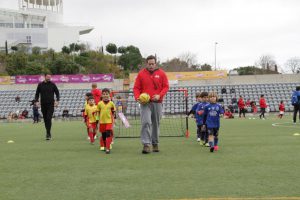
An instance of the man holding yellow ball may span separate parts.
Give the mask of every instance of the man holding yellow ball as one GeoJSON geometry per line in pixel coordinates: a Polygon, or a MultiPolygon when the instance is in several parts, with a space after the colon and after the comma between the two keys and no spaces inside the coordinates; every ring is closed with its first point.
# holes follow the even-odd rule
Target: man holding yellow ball
{"type": "Polygon", "coordinates": [[[143,145],[142,153],[147,154],[151,152],[151,144],[152,146],[152,152],[159,152],[158,144],[159,142],[159,130],[160,120],[162,116],[162,104],[163,98],[168,91],[169,87],[168,79],[164,71],[158,68],[156,61],[156,57],[151,55],[147,57],[146,62],[146,68],[141,70],[136,78],[133,90],[135,99],[140,103],[141,107],[141,125],[142,123],[141,132],[141,141],[143,145]]]}

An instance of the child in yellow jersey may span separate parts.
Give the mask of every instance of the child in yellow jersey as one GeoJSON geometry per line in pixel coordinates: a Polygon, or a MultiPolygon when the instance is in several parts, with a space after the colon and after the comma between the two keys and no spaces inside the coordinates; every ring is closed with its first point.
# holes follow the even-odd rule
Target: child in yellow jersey
{"type": "MultiPolygon", "coordinates": [[[[81,110],[83,119],[84,119],[84,124],[87,125],[87,116],[85,110],[86,106],[88,105],[88,101],[89,97],[93,96],[91,95],[93,94],[89,92],[85,94],[85,100],[83,110],[81,110]]],[[[89,129],[87,126],[87,134],[89,134],[89,129]]],[[[88,139],[89,141],[89,137],[88,135],[88,139]]]]}
{"type": "Polygon", "coordinates": [[[96,134],[97,125],[96,120],[97,110],[97,106],[95,104],[94,99],[91,95],[88,100],[88,105],[86,105],[85,110],[85,111],[87,118],[87,122],[86,122],[88,130],[88,133],[91,145],[92,143],[93,145],[95,140],[94,138],[96,134]]]}
{"type": "Polygon", "coordinates": [[[110,90],[106,88],[102,90],[102,99],[98,104],[97,106],[99,114],[99,121],[100,125],[99,130],[101,132],[102,136],[100,139],[100,150],[104,150],[104,148],[106,149],[106,153],[109,154],[111,149],[110,150],[110,146],[112,141],[113,121],[114,122],[116,108],[114,103],[110,99],[110,90]]]}

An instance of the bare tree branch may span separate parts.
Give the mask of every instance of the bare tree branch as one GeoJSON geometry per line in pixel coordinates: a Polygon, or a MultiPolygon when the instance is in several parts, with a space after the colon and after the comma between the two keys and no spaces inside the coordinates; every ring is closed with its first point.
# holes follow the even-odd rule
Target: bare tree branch
{"type": "Polygon", "coordinates": [[[299,73],[300,69],[300,58],[298,57],[292,57],[294,58],[290,58],[285,64],[285,67],[293,73],[299,73]]]}

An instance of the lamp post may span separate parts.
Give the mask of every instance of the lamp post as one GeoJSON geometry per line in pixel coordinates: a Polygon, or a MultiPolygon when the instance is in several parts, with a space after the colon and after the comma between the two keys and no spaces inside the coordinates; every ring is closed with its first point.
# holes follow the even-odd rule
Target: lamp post
{"type": "Polygon", "coordinates": [[[215,42],[215,72],[217,69],[217,44],[219,43],[215,42]]]}

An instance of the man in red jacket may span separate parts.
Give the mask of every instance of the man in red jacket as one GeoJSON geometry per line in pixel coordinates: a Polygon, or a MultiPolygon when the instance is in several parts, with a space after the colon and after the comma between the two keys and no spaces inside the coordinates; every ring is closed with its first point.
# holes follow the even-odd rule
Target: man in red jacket
{"type": "Polygon", "coordinates": [[[264,120],[265,118],[265,114],[264,116],[267,106],[266,101],[263,94],[262,96],[261,94],[261,97],[259,101],[261,112],[261,113],[259,116],[261,120],[262,116],[264,120]]]}
{"type": "Polygon", "coordinates": [[[100,101],[102,93],[100,89],[97,88],[97,84],[95,83],[92,84],[92,88],[91,92],[92,94],[96,105],[98,105],[99,100],[100,101]]]}
{"type": "Polygon", "coordinates": [[[242,96],[241,95],[238,101],[239,114],[239,118],[241,118],[241,114],[243,114],[244,119],[245,117],[245,104],[242,96]]]}
{"type": "Polygon", "coordinates": [[[156,61],[156,57],[151,55],[147,57],[146,61],[147,67],[139,72],[135,81],[133,90],[135,99],[140,103],[141,115],[141,121],[142,125],[141,130],[141,141],[143,145],[142,153],[147,154],[151,152],[151,144],[152,146],[152,152],[159,152],[158,146],[159,130],[160,121],[162,114],[162,102],[165,95],[168,92],[169,88],[168,78],[163,70],[158,68],[156,61]],[[142,104],[139,100],[140,93],[145,93],[149,94],[150,98],[150,102],[146,104],[142,104]]]}

